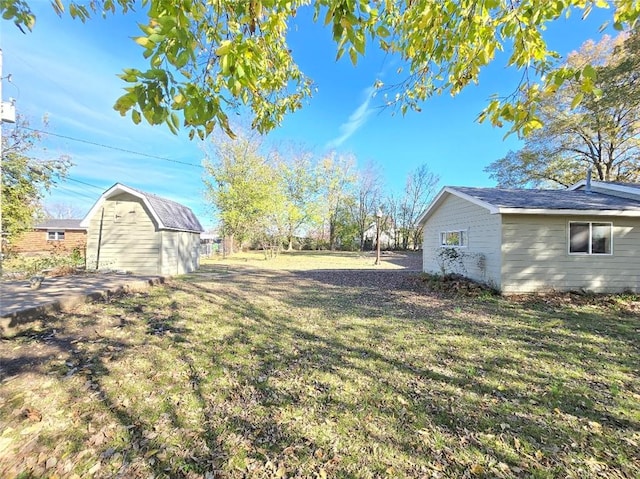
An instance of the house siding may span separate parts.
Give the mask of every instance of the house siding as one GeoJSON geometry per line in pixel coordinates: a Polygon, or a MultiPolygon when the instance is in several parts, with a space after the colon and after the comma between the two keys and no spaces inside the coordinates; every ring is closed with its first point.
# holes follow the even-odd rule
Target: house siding
{"type": "Polygon", "coordinates": [[[41,230],[28,231],[19,235],[11,246],[11,251],[17,253],[31,253],[35,254],[46,253],[69,253],[78,247],[84,255],[86,246],[87,234],[85,230],[69,230],[55,229],[57,231],[65,231],[64,240],[58,240],[52,241],[47,239],[47,230],[43,229],[41,230]]]}
{"type": "Polygon", "coordinates": [[[502,292],[507,293],[534,292],[552,290],[587,290],[600,293],[620,292],[625,290],[640,291],[640,219],[625,217],[587,217],[540,215],[502,215],[502,292]],[[570,221],[612,222],[613,226],[613,236],[612,255],[569,255],[568,250],[568,230],[570,221]]]}
{"type": "Polygon", "coordinates": [[[501,231],[500,214],[490,214],[488,210],[456,196],[448,194],[426,221],[424,228],[423,243],[423,271],[433,273],[441,273],[441,267],[438,254],[442,249],[440,242],[440,232],[462,230],[467,230],[468,246],[460,249],[463,254],[464,270],[454,270],[472,279],[490,284],[499,289],[501,276],[501,260],[500,245],[501,231]]]}
{"type": "Polygon", "coordinates": [[[90,220],[87,239],[87,267],[101,269],[105,268],[130,271],[140,274],[160,274],[159,258],[161,243],[161,239],[151,215],[141,199],[127,193],[123,193],[103,201],[103,206],[90,220]],[[98,242],[100,238],[99,263],[95,265],[98,255],[98,242]]]}

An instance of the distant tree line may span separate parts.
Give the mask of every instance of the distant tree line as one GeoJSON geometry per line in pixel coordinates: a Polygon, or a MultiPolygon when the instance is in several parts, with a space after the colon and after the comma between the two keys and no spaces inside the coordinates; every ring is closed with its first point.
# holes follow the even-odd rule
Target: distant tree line
{"type": "Polygon", "coordinates": [[[214,135],[206,147],[204,184],[206,197],[220,223],[220,232],[225,238],[228,252],[245,247],[258,247],[273,256],[282,250],[303,249],[364,250],[375,246],[375,239],[372,235],[377,220],[388,241],[386,246],[396,249],[417,249],[421,246],[422,236],[417,220],[435,193],[439,178],[424,164],[409,174],[402,192],[386,192],[380,169],[372,162],[358,168],[355,156],[330,152],[319,158],[301,148],[275,149],[266,152],[262,137],[255,133],[240,133],[233,140],[225,135],[214,135]]]}

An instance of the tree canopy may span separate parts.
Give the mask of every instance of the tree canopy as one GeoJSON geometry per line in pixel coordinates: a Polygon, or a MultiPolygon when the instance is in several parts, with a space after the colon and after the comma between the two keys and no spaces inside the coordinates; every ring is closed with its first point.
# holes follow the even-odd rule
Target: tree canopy
{"type": "Polygon", "coordinates": [[[9,246],[16,235],[31,228],[38,217],[45,215],[41,202],[44,194],[55,183],[66,176],[67,172],[71,165],[71,161],[66,157],[51,159],[39,159],[31,156],[33,150],[41,139],[41,134],[28,128],[28,122],[19,116],[16,125],[11,128],[3,128],[2,135],[2,178],[1,185],[2,231],[9,246]]]}
{"type": "MultiPolygon", "coordinates": [[[[287,43],[287,33],[291,22],[301,8],[313,8],[315,19],[330,28],[339,58],[346,54],[354,64],[374,46],[400,58],[406,72],[405,80],[397,85],[375,84],[379,88],[396,88],[388,103],[404,112],[408,109],[419,110],[422,102],[435,94],[448,93],[455,95],[470,84],[477,83],[482,69],[495,60],[497,52],[508,51],[507,66],[523,71],[523,82],[515,88],[513,95],[493,98],[478,118],[500,126],[505,121],[513,124],[513,130],[527,134],[542,124],[535,107],[538,96],[555,89],[567,79],[576,78],[586,93],[593,91],[594,72],[592,67],[552,69],[558,54],[549,48],[542,35],[547,24],[574,12],[586,16],[593,8],[612,8],[613,25],[619,29],[634,26],[640,13],[640,2],[632,0],[525,0],[408,0],[404,1],[352,0],[145,0],[107,0],[83,2],[52,0],[55,10],[85,21],[96,13],[126,13],[142,4],[149,20],[140,26],[141,34],[135,39],[149,63],[146,71],[126,67],[120,77],[128,84],[114,107],[123,115],[129,114],[134,122],[166,123],[173,132],[183,126],[203,138],[219,126],[232,136],[228,114],[246,106],[252,113],[252,126],[261,132],[269,131],[281,122],[285,114],[299,109],[312,93],[312,82],[297,65],[287,43]],[[541,84],[528,81],[541,78],[541,84]]],[[[26,0],[1,0],[3,18],[14,21],[23,32],[34,27],[35,17],[26,0]]]]}
{"type": "Polygon", "coordinates": [[[573,79],[569,80],[556,90],[539,100],[539,110],[545,125],[528,137],[522,150],[510,153],[505,157],[491,164],[486,169],[500,186],[514,187],[537,186],[567,186],[583,178],[587,169],[591,168],[599,181],[640,182],[640,29],[628,34],[621,34],[615,38],[606,36],[599,42],[587,41],[580,50],[569,55],[567,62],[569,68],[578,68],[586,64],[592,65],[595,73],[593,85],[599,93],[584,91],[579,81],[573,79]]]}

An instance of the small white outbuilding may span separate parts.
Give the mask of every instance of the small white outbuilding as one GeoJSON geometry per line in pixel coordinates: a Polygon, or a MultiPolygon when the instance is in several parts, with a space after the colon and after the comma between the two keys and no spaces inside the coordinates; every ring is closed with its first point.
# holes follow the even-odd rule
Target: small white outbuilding
{"type": "Polygon", "coordinates": [[[170,276],[192,272],[199,267],[200,234],[203,228],[192,210],[182,204],[117,183],[104,192],[80,224],[87,229],[87,268],[123,270],[138,274],[170,276]]]}
{"type": "Polygon", "coordinates": [[[640,184],[582,181],[564,190],[445,187],[436,197],[418,221],[424,227],[423,270],[430,273],[458,273],[493,286],[504,293],[519,293],[584,290],[600,293],[640,292],[640,184]]]}

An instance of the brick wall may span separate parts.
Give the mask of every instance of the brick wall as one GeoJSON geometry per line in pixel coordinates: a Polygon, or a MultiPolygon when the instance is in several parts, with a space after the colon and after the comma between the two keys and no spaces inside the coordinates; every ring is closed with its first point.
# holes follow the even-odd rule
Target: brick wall
{"type": "Polygon", "coordinates": [[[20,253],[31,253],[70,252],[76,247],[80,248],[84,256],[86,244],[86,231],[70,230],[65,230],[65,238],[62,240],[55,240],[51,241],[47,239],[47,230],[35,230],[23,233],[12,242],[10,248],[13,252],[20,253]]]}

